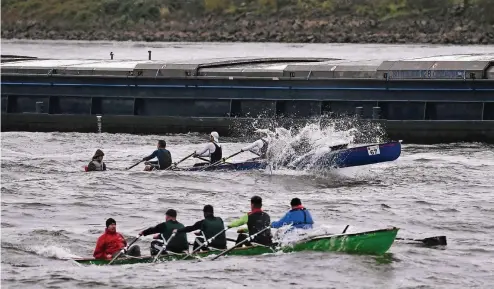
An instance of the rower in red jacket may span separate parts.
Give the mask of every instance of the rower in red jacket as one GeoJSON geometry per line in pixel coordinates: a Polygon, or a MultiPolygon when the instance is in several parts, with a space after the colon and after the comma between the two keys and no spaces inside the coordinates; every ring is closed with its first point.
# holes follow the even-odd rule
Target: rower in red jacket
{"type": "MultiPolygon", "coordinates": [[[[105,233],[100,236],[97,241],[96,247],[92,256],[97,259],[105,259],[110,260],[122,249],[128,245],[125,239],[121,234],[116,231],[116,222],[113,218],[109,218],[106,222],[106,226],[105,233]]],[[[127,250],[126,254],[131,256],[138,257],[140,256],[140,250],[139,246],[134,244],[127,250]]]]}

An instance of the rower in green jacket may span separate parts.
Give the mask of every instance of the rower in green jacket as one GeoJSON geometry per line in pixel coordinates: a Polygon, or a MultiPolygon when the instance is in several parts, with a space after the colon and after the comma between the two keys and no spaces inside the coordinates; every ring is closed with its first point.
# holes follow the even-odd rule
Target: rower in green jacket
{"type": "MultiPolygon", "coordinates": [[[[214,236],[216,236],[211,242],[208,246],[218,249],[226,249],[227,245],[226,234],[224,230],[225,226],[223,220],[219,217],[214,217],[214,211],[213,206],[209,205],[205,205],[203,209],[204,219],[197,222],[193,225],[189,226],[176,230],[177,233],[186,233],[191,232],[199,229],[208,240],[214,236]],[[220,234],[217,236],[215,235],[220,234]]],[[[200,246],[205,242],[204,237],[197,237],[194,243],[194,250],[200,246]]],[[[207,250],[207,245],[201,248],[207,250]]]]}
{"type": "MultiPolygon", "coordinates": [[[[228,225],[228,228],[232,228],[241,226],[247,224],[249,236],[255,234],[260,231],[271,225],[270,216],[262,210],[262,198],[258,196],[253,196],[251,199],[251,211],[239,219],[232,222],[228,225]]],[[[258,243],[264,245],[272,245],[272,236],[271,231],[272,230],[268,229],[261,234],[256,236],[252,242],[258,243]]],[[[246,239],[248,235],[243,234],[246,230],[240,229],[238,230],[239,234],[236,243],[238,243],[246,239]]],[[[248,246],[250,244],[245,244],[248,246]]]]}
{"type": "MultiPolygon", "coordinates": [[[[139,235],[145,235],[143,236],[159,233],[152,238],[156,239],[161,239],[161,235],[168,241],[174,230],[184,228],[183,224],[176,221],[177,213],[175,209],[169,209],[166,213],[166,222],[161,223],[155,226],[156,227],[151,227],[141,232],[139,235]]],[[[166,247],[166,251],[170,251],[176,253],[183,253],[184,251],[188,251],[189,246],[188,244],[187,237],[185,233],[177,233],[174,238],[170,240],[166,247]]],[[[150,249],[151,255],[157,255],[164,243],[160,240],[155,240],[151,242],[151,247],[150,249]]]]}

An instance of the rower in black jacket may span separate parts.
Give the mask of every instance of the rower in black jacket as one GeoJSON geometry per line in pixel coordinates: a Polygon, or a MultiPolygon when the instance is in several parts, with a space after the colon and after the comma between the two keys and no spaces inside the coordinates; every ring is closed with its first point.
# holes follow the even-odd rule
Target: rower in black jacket
{"type": "MultiPolygon", "coordinates": [[[[186,233],[198,230],[200,230],[207,240],[211,238],[211,237],[216,236],[209,246],[218,249],[226,249],[227,247],[226,233],[224,231],[225,226],[223,220],[219,217],[215,217],[214,214],[213,206],[209,205],[205,205],[203,209],[204,219],[197,222],[194,225],[175,230],[178,233],[186,233]],[[221,232],[223,232],[217,236],[216,235],[221,232]]],[[[194,250],[200,246],[205,242],[204,237],[197,237],[194,243],[194,250]]],[[[203,249],[207,249],[207,245],[201,248],[203,249]]]]}

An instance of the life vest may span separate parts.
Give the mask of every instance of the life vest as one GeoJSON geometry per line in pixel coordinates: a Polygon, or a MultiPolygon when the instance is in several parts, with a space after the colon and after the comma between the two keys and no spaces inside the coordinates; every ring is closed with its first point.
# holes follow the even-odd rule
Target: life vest
{"type": "MultiPolygon", "coordinates": [[[[268,214],[260,210],[248,213],[248,220],[247,224],[249,233],[249,235],[253,235],[257,233],[267,227],[270,227],[271,224],[270,217],[268,214]]],[[[267,245],[272,245],[272,237],[271,230],[269,229],[256,236],[253,241],[260,244],[267,245]]]]}
{"type": "Polygon", "coordinates": [[[303,225],[307,224],[308,225],[312,225],[312,223],[311,222],[307,222],[307,209],[304,207],[299,207],[297,208],[291,209],[290,212],[298,211],[302,211],[302,212],[304,216],[304,221],[302,222],[298,222],[291,224],[294,225],[303,225]]]}
{"type": "Polygon", "coordinates": [[[260,157],[262,158],[266,158],[266,156],[268,149],[268,145],[269,145],[267,141],[265,141],[262,137],[261,139],[263,143],[263,145],[261,149],[260,150],[260,157]]]}
{"type": "MultiPolygon", "coordinates": [[[[202,223],[201,230],[204,234],[207,240],[224,230],[224,224],[223,220],[219,217],[210,217],[204,219],[202,223]]],[[[211,242],[211,246],[219,249],[222,248],[226,248],[227,241],[225,231],[219,235],[211,242]]]]}
{"type": "MultiPolygon", "coordinates": [[[[187,239],[187,237],[185,233],[177,233],[171,241],[167,244],[167,248],[169,247],[171,251],[178,252],[188,250],[189,246],[187,239]]],[[[176,221],[175,221],[170,220],[165,222],[166,226],[166,229],[162,232],[161,233],[165,239],[166,241],[170,238],[172,234],[174,229],[179,229],[184,228],[184,225],[176,221]]]]}
{"type": "Polygon", "coordinates": [[[220,161],[222,158],[222,148],[214,142],[212,142],[215,147],[215,151],[210,155],[210,162],[213,163],[220,161]]]}
{"type": "Polygon", "coordinates": [[[102,161],[100,162],[96,160],[93,160],[90,162],[94,164],[92,165],[94,165],[96,169],[94,170],[99,171],[103,171],[104,169],[104,162],[102,161]]]}

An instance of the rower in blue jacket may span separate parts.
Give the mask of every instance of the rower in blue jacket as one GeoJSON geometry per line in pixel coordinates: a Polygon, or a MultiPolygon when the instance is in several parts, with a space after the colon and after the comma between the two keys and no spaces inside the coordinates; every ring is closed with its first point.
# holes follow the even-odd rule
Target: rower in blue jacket
{"type": "Polygon", "coordinates": [[[293,198],[290,204],[292,209],[288,212],[278,221],[272,222],[271,227],[274,228],[279,228],[286,225],[292,225],[293,228],[306,229],[312,229],[312,225],[314,224],[312,217],[310,213],[306,208],[302,206],[301,200],[298,198],[293,198]]]}

